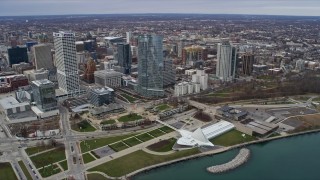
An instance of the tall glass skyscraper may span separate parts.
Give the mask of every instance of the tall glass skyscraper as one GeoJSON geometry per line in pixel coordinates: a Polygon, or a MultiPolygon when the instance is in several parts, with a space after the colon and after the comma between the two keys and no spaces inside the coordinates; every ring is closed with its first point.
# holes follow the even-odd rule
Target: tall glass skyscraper
{"type": "Polygon", "coordinates": [[[131,72],[132,56],[131,52],[131,48],[129,44],[125,44],[122,43],[118,44],[117,45],[117,55],[116,55],[118,62],[118,64],[121,68],[121,73],[126,74],[130,74],[131,72]]]}
{"type": "Polygon", "coordinates": [[[79,79],[77,61],[76,57],[75,34],[70,32],[58,32],[60,33],[55,33],[53,34],[54,40],[55,56],[56,60],[57,74],[58,84],[60,89],[69,95],[74,96],[81,92],[80,91],[79,79]]]}
{"type": "Polygon", "coordinates": [[[163,72],[162,74],[163,68],[163,37],[156,35],[141,35],[138,39],[138,93],[143,96],[150,97],[160,97],[164,96],[163,83],[163,72]]]}
{"type": "Polygon", "coordinates": [[[229,42],[218,43],[217,55],[218,63],[217,61],[216,72],[216,76],[220,78],[223,81],[231,81],[235,78],[236,64],[236,48],[232,46],[231,46],[229,42]]]}

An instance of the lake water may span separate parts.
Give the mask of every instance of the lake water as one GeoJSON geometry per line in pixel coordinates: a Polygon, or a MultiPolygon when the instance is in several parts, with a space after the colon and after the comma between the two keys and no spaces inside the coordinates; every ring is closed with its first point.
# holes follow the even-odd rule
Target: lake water
{"type": "Polygon", "coordinates": [[[251,156],[247,163],[234,170],[221,174],[211,174],[206,171],[206,167],[224,163],[229,161],[235,157],[239,151],[239,149],[235,149],[224,153],[186,161],[168,166],[152,170],[146,173],[140,174],[133,178],[135,180],[212,180],[232,180],[236,179],[253,180],[320,180],[320,133],[312,133],[314,134],[309,134],[298,136],[248,146],[251,151],[251,156]]]}

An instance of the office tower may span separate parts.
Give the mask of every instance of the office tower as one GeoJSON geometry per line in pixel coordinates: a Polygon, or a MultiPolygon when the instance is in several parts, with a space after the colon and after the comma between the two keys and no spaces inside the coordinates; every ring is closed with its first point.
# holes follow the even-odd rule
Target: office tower
{"type": "Polygon", "coordinates": [[[163,37],[156,35],[143,35],[138,37],[138,86],[137,90],[140,95],[148,97],[159,97],[164,96],[163,83],[163,73],[162,75],[163,67],[163,37]]]}
{"type": "Polygon", "coordinates": [[[180,41],[178,45],[178,57],[182,57],[182,55],[183,51],[182,53],[184,46],[185,48],[186,42],[187,41],[183,39],[181,40],[180,41]]]}
{"type": "Polygon", "coordinates": [[[241,60],[242,58],[242,71],[244,75],[246,75],[250,76],[253,70],[254,59],[254,55],[250,53],[245,53],[247,54],[242,55],[241,60]]]}
{"type": "Polygon", "coordinates": [[[119,65],[121,69],[121,73],[126,74],[130,74],[131,72],[132,57],[131,52],[131,48],[129,44],[117,44],[117,52],[116,57],[118,61],[118,65],[119,65]]]}
{"type": "Polygon", "coordinates": [[[183,64],[188,65],[194,65],[195,62],[201,60],[207,60],[208,58],[208,52],[206,48],[199,46],[189,46],[191,47],[186,47],[182,49],[182,60],[183,64]]]}
{"type": "Polygon", "coordinates": [[[126,32],[126,41],[129,45],[132,38],[132,32],[126,32]]]}
{"type": "Polygon", "coordinates": [[[94,59],[89,59],[85,65],[84,64],[85,68],[85,72],[83,77],[86,82],[89,83],[94,83],[94,73],[96,70],[96,63],[92,60],[94,59]]]}
{"type": "Polygon", "coordinates": [[[217,55],[218,63],[217,61],[216,72],[216,76],[220,78],[223,81],[231,81],[235,78],[236,64],[236,51],[235,47],[231,46],[229,42],[218,43],[217,55]]]}
{"type": "Polygon", "coordinates": [[[54,41],[55,53],[57,72],[57,76],[59,88],[65,93],[69,95],[74,96],[78,93],[80,93],[79,78],[78,72],[78,68],[76,56],[75,38],[75,34],[70,32],[64,32],[60,31],[59,33],[54,33],[53,35],[54,41]]]}
{"type": "Polygon", "coordinates": [[[18,64],[22,62],[28,62],[28,56],[27,49],[26,47],[22,47],[16,46],[18,47],[13,47],[8,49],[9,63],[11,68],[13,64],[18,64]]]}
{"type": "Polygon", "coordinates": [[[176,72],[174,66],[173,68],[173,64],[172,60],[164,60],[163,63],[164,61],[163,76],[163,85],[165,86],[174,85],[175,83],[176,72]]]}
{"type": "Polygon", "coordinates": [[[33,46],[33,50],[34,56],[35,59],[34,64],[37,70],[43,68],[49,70],[50,70],[54,68],[53,63],[51,50],[51,46],[47,44],[39,44],[41,45],[37,45],[33,46]]]}
{"type": "Polygon", "coordinates": [[[46,79],[41,80],[33,81],[32,80],[32,84],[31,84],[33,92],[34,97],[34,101],[39,109],[43,111],[49,111],[57,109],[57,101],[55,93],[55,84],[50,81],[46,79]]]}

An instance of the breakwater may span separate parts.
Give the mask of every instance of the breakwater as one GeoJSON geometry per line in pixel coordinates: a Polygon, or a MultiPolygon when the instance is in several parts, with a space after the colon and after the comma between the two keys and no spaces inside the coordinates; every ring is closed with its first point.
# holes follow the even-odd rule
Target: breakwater
{"type": "Polygon", "coordinates": [[[207,171],[211,173],[220,173],[228,171],[234,169],[238,167],[244,163],[249,159],[250,154],[250,150],[245,148],[242,148],[239,153],[235,158],[228,162],[224,164],[212,166],[207,168],[207,171]]]}

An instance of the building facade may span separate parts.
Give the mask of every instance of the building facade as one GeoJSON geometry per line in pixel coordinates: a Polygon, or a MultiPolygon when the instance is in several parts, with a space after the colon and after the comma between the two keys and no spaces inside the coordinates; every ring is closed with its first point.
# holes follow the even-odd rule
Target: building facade
{"type": "Polygon", "coordinates": [[[12,67],[13,64],[18,64],[22,62],[28,62],[28,58],[27,47],[17,47],[19,46],[16,47],[8,48],[8,52],[9,62],[10,67],[12,67]]]}
{"type": "Polygon", "coordinates": [[[156,35],[143,35],[138,38],[138,77],[138,93],[143,96],[150,97],[160,97],[164,96],[163,83],[163,37],[156,35]]]}
{"type": "Polygon", "coordinates": [[[225,81],[231,81],[235,78],[236,68],[236,48],[232,46],[231,45],[229,42],[218,43],[217,55],[218,63],[217,61],[216,72],[216,76],[220,78],[220,80],[225,81]]]}
{"type": "Polygon", "coordinates": [[[96,71],[94,72],[94,76],[95,84],[102,86],[105,86],[114,88],[121,87],[121,83],[122,73],[116,72],[117,71],[107,70],[99,70],[101,71],[96,71]]]}
{"type": "Polygon", "coordinates": [[[252,54],[246,53],[248,54],[245,54],[241,56],[242,62],[242,71],[244,75],[246,75],[250,76],[252,74],[254,61],[254,55],[252,54]]]}
{"type": "Polygon", "coordinates": [[[33,46],[33,51],[35,60],[34,61],[34,62],[36,69],[40,69],[43,68],[49,70],[53,69],[53,63],[51,51],[51,46],[47,44],[39,44],[41,45],[37,45],[33,46]]]}
{"type": "Polygon", "coordinates": [[[75,34],[74,33],[66,32],[58,32],[60,33],[55,33],[53,34],[54,40],[55,54],[57,71],[57,76],[59,88],[65,93],[69,95],[74,96],[80,93],[79,77],[78,72],[78,68],[76,56],[75,38],[75,34]]]}
{"type": "Polygon", "coordinates": [[[42,80],[32,81],[32,84],[31,84],[33,92],[34,101],[39,109],[43,111],[47,111],[56,110],[57,108],[57,101],[55,91],[55,84],[50,81],[46,79],[42,80]]]}
{"type": "Polygon", "coordinates": [[[132,57],[131,48],[129,44],[117,44],[117,51],[116,58],[121,69],[121,73],[126,74],[130,74],[131,72],[132,57]]]}
{"type": "Polygon", "coordinates": [[[207,60],[208,58],[208,52],[206,48],[199,46],[189,46],[191,47],[186,47],[182,49],[182,60],[183,64],[188,65],[194,65],[195,62],[201,60],[207,60]]]}
{"type": "Polygon", "coordinates": [[[176,73],[175,68],[173,66],[173,61],[171,60],[164,60],[163,63],[164,61],[163,76],[163,85],[165,86],[174,85],[176,81],[175,82],[176,73]]]}
{"type": "Polygon", "coordinates": [[[114,102],[114,95],[115,97],[114,90],[111,88],[106,87],[104,88],[93,88],[89,90],[89,94],[88,96],[90,100],[90,103],[94,105],[95,106],[99,107],[100,106],[109,104],[114,102]]]}

